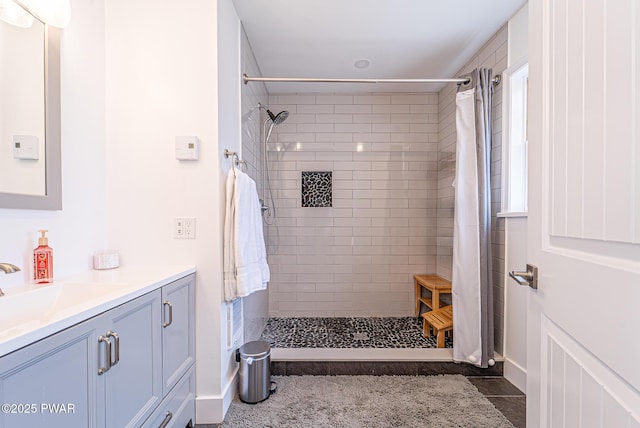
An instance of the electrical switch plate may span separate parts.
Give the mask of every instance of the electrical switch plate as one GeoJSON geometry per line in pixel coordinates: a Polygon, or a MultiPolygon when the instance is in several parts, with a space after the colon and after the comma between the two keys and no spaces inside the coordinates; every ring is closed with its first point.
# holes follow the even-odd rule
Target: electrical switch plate
{"type": "Polygon", "coordinates": [[[199,160],[199,141],[198,137],[194,136],[175,136],[175,145],[176,159],[181,160],[199,160]]]}
{"type": "Polygon", "coordinates": [[[196,218],[174,218],[174,239],[195,239],[196,218]]]}
{"type": "Polygon", "coordinates": [[[13,135],[13,155],[15,159],[34,160],[39,159],[39,142],[37,136],[23,135],[13,135]]]}

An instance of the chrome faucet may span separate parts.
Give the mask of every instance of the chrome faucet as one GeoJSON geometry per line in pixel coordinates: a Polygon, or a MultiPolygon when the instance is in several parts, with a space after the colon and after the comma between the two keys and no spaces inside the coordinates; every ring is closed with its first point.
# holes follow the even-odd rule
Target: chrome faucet
{"type": "MultiPolygon", "coordinates": [[[[14,265],[7,263],[0,263],[0,270],[4,271],[7,274],[14,273],[20,271],[20,270],[21,269],[14,265]]],[[[0,287],[0,297],[4,296],[4,293],[0,287]]]]}

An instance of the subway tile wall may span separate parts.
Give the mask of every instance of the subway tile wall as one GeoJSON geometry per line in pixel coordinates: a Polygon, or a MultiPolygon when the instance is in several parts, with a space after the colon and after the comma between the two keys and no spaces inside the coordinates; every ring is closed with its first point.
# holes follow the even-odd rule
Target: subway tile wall
{"type": "MultiPolygon", "coordinates": [[[[262,157],[261,144],[262,138],[261,131],[264,114],[262,110],[256,108],[259,102],[265,104],[269,100],[265,83],[255,82],[250,85],[241,85],[242,130],[241,157],[247,162],[246,172],[256,181],[260,199],[263,197],[262,184],[262,157]]],[[[243,325],[245,342],[258,340],[266,324],[268,313],[268,292],[260,291],[243,298],[243,325]]],[[[246,35],[242,30],[242,44],[241,53],[242,70],[253,76],[262,76],[246,35]]]]}
{"type": "Polygon", "coordinates": [[[274,94],[268,100],[273,113],[288,109],[289,120],[274,128],[268,150],[271,181],[277,216],[268,228],[267,250],[272,277],[269,289],[269,315],[274,316],[405,316],[414,314],[413,274],[435,272],[437,247],[438,171],[438,94],[274,94]],[[333,206],[329,208],[301,208],[301,171],[333,171],[333,206]]]}
{"type": "MultiPolygon", "coordinates": [[[[452,184],[455,173],[456,143],[455,118],[455,97],[457,88],[455,84],[449,84],[439,92],[438,188],[437,231],[437,274],[450,279],[452,268],[453,218],[454,210],[454,191],[452,184]]],[[[502,115],[502,84],[494,86],[492,109],[493,124],[491,180],[492,194],[492,236],[494,323],[495,350],[501,354],[503,348],[504,296],[504,272],[505,236],[504,219],[496,216],[500,208],[501,196],[502,115]]],[[[498,31],[456,75],[461,75],[469,72],[478,67],[492,68],[494,76],[503,72],[507,67],[507,24],[498,31]]]]}

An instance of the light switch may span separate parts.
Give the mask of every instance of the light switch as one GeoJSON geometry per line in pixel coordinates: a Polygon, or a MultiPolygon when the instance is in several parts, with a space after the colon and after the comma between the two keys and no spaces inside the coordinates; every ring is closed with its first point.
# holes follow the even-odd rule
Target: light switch
{"type": "Polygon", "coordinates": [[[194,136],[175,136],[175,143],[176,159],[181,160],[199,160],[199,141],[198,137],[194,136]]]}
{"type": "Polygon", "coordinates": [[[31,160],[35,160],[39,159],[39,142],[37,136],[23,135],[13,135],[13,155],[15,159],[31,160]]]}

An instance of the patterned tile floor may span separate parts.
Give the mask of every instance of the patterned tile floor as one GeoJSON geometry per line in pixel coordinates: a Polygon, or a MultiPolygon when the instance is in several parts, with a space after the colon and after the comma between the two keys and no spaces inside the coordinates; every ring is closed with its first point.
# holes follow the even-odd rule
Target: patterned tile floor
{"type": "MultiPolygon", "coordinates": [[[[260,339],[269,343],[272,348],[436,348],[436,337],[422,338],[422,318],[407,317],[395,318],[357,317],[355,318],[270,318],[260,339]]],[[[447,337],[445,341],[445,347],[452,348],[452,338],[447,337]]]]}

